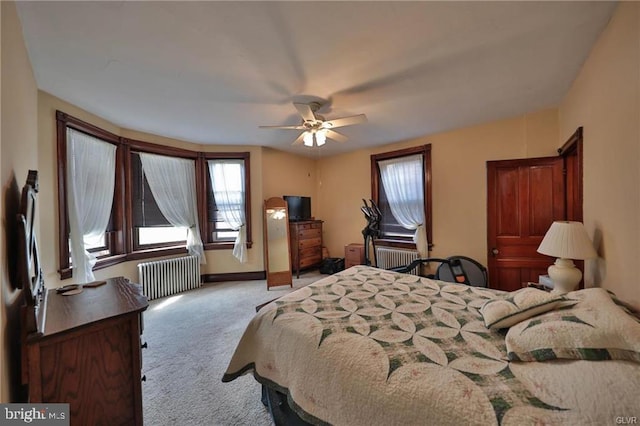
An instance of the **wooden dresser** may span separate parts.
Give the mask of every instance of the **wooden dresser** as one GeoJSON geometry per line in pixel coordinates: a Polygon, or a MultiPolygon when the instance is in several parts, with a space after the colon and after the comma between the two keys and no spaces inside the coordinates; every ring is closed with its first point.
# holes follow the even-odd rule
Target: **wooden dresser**
{"type": "Polygon", "coordinates": [[[296,276],[299,277],[300,270],[319,266],[322,261],[322,226],[323,222],[319,220],[290,222],[290,237],[291,259],[292,268],[296,271],[296,276]]]}
{"type": "Polygon", "coordinates": [[[147,298],[143,295],[140,285],[131,283],[124,278],[107,279],[106,284],[93,288],[84,288],[80,294],[64,296],[53,290],[46,290],[38,316],[38,331],[27,335],[24,347],[23,381],[29,385],[29,403],[70,403],[71,425],[142,425],[142,399],[141,374],[142,360],[141,353],[142,313],[148,306],[147,298]]]}
{"type": "Polygon", "coordinates": [[[352,243],[345,246],[345,269],[356,265],[360,265],[365,264],[364,244],[352,243]]]}

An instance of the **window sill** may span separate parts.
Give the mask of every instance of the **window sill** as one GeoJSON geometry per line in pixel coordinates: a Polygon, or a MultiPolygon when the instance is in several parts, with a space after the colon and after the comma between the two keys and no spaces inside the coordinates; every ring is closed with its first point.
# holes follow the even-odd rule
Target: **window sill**
{"type": "MultiPolygon", "coordinates": [[[[387,238],[375,239],[375,245],[379,247],[391,247],[398,248],[416,250],[416,244],[412,240],[408,240],[387,238]]],[[[428,247],[430,252],[433,247],[433,243],[429,243],[428,247]]]]}
{"type": "MultiPolygon", "coordinates": [[[[183,246],[174,246],[170,247],[163,247],[151,249],[143,249],[134,251],[130,253],[122,254],[99,258],[93,270],[100,270],[121,263],[128,261],[148,259],[165,256],[184,254],[188,253],[187,249],[183,246]]],[[[234,246],[233,240],[232,242],[210,243],[204,244],[204,250],[232,250],[234,246]]],[[[72,278],[72,267],[59,270],[61,280],[72,278]]],[[[247,242],[247,248],[252,248],[252,242],[247,242]]]]}
{"type": "MultiPolygon", "coordinates": [[[[93,269],[95,271],[128,261],[145,259],[166,256],[181,254],[186,254],[187,250],[183,247],[173,247],[169,248],[163,247],[164,248],[140,250],[126,254],[121,254],[100,258],[97,261],[93,269]]],[[[60,278],[61,280],[72,278],[72,267],[59,270],[60,278]]]]}
{"type": "Polygon", "coordinates": [[[375,245],[381,247],[391,247],[409,249],[416,249],[416,245],[413,241],[409,240],[397,239],[387,238],[375,239],[375,245]]]}
{"type": "MultiPolygon", "coordinates": [[[[233,241],[223,241],[225,242],[220,241],[222,242],[205,243],[204,246],[205,250],[214,250],[233,249],[234,247],[235,242],[233,241]]],[[[247,248],[252,248],[252,242],[247,242],[247,248]]]]}
{"type": "Polygon", "coordinates": [[[149,249],[142,249],[136,250],[130,253],[126,254],[126,261],[134,260],[138,260],[157,257],[173,255],[182,254],[187,254],[188,250],[183,245],[181,246],[164,247],[149,249]]]}

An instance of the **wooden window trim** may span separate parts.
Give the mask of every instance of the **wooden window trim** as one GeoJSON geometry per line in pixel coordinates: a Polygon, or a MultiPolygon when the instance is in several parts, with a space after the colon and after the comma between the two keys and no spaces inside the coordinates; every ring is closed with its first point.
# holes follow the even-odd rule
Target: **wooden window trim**
{"type": "MultiPolygon", "coordinates": [[[[379,161],[419,154],[423,154],[423,168],[425,172],[424,180],[425,224],[429,251],[433,248],[432,229],[432,183],[431,160],[431,144],[424,145],[376,154],[371,155],[371,195],[374,202],[378,205],[379,199],[379,192],[381,181],[378,165],[379,161]]],[[[403,238],[380,238],[375,241],[376,245],[402,248],[415,249],[416,245],[411,238],[403,238]]]]}
{"type": "MultiPolygon", "coordinates": [[[[66,168],[67,127],[120,147],[121,143],[120,137],[114,134],[69,115],[61,111],[56,111],[57,159],[58,221],[58,239],[59,271],[62,278],[71,276],[70,256],[68,239],[69,233],[66,168]]],[[[122,234],[123,226],[123,217],[122,204],[117,201],[124,192],[124,176],[120,173],[115,173],[114,200],[112,211],[114,222],[114,231],[107,233],[107,245],[112,255],[98,260],[97,265],[106,263],[108,258],[115,257],[124,253],[124,239],[122,234]]],[[[122,158],[116,153],[116,171],[122,168],[122,158]]]]}
{"type": "Polygon", "coordinates": [[[199,207],[200,227],[203,237],[203,242],[206,249],[232,249],[234,245],[234,241],[214,241],[211,236],[215,230],[210,224],[208,220],[208,209],[206,197],[208,190],[208,160],[231,159],[238,159],[244,161],[245,212],[247,248],[252,248],[251,206],[250,165],[250,152],[206,152],[201,154],[201,167],[199,171],[201,177],[200,181],[206,187],[198,189],[198,195],[203,199],[198,203],[199,207]]]}
{"type": "Polygon", "coordinates": [[[250,161],[250,152],[198,152],[175,147],[161,145],[139,140],[124,138],[60,111],[56,111],[58,215],[58,232],[59,272],[61,280],[71,278],[72,270],[69,260],[68,236],[69,234],[66,171],[66,128],[69,127],[117,146],[116,157],[116,171],[113,210],[113,231],[107,232],[106,241],[112,254],[98,259],[93,269],[98,270],[124,262],[170,255],[187,254],[186,247],[175,247],[175,242],[151,246],[142,246],[135,249],[132,225],[132,206],[131,202],[132,188],[130,156],[132,151],[151,153],[195,160],[197,202],[200,221],[201,236],[205,250],[231,250],[234,245],[234,241],[212,242],[207,231],[206,202],[207,193],[203,191],[207,176],[206,171],[206,160],[225,158],[243,159],[245,164],[245,196],[247,225],[247,247],[252,248],[251,213],[250,161]]]}

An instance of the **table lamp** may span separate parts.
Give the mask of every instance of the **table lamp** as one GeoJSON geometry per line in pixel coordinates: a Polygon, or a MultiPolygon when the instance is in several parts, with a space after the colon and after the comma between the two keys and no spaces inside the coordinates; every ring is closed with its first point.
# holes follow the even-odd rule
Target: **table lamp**
{"type": "Polygon", "coordinates": [[[572,259],[576,259],[583,260],[597,257],[597,254],[582,222],[568,221],[554,221],[546,234],[536,252],[557,258],[554,264],[547,269],[554,286],[553,293],[563,294],[574,290],[582,277],[582,273],[574,264],[572,259]]]}

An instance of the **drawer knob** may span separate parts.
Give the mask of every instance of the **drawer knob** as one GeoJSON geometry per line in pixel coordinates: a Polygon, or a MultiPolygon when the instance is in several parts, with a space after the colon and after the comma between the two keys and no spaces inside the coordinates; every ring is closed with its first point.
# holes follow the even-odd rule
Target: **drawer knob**
{"type": "Polygon", "coordinates": [[[147,378],[146,380],[146,375],[143,375],[141,378],[141,382],[146,382],[147,378]]]}
{"type": "Polygon", "coordinates": [[[148,342],[145,341],[142,345],[141,343],[141,348],[144,349],[148,348],[148,342]]]}

